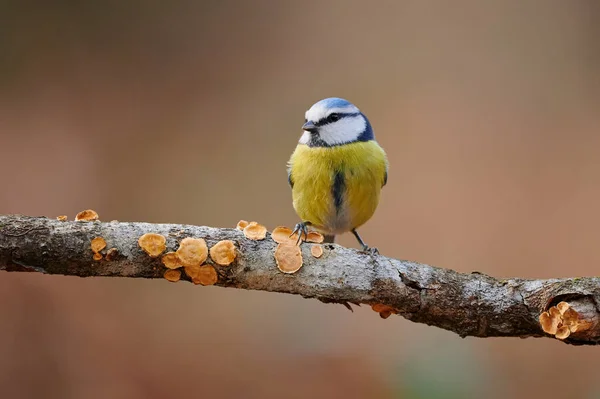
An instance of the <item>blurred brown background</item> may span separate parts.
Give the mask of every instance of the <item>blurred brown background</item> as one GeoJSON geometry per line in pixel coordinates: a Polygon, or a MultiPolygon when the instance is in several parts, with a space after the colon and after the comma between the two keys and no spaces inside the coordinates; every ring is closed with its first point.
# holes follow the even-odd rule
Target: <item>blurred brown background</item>
{"type": "MultiPolygon", "coordinates": [[[[389,181],[376,215],[360,232],[385,255],[471,272],[476,270],[497,276],[546,277],[598,275],[600,267],[600,83],[600,3],[589,1],[325,1],[131,1],[126,2],[0,1],[0,167],[2,174],[0,213],[58,216],[93,207],[103,220],[166,222],[233,227],[239,219],[257,220],[271,227],[296,223],[284,166],[298,139],[305,109],[321,98],[339,95],[357,104],[368,115],[391,162],[389,181]]],[[[599,398],[600,347],[570,347],[548,339],[461,339],[452,333],[393,317],[383,321],[367,307],[350,313],[342,307],[291,296],[154,281],[67,277],[0,273],[0,396],[8,398],[326,397],[371,398],[558,397],[599,398]]],[[[353,239],[345,235],[339,243],[355,247],[353,239]]]]}

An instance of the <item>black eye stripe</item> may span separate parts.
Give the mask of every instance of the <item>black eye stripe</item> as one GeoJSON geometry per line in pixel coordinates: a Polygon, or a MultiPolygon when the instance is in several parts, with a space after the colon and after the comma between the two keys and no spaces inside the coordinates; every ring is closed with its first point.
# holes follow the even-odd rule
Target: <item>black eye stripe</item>
{"type": "MultiPolygon", "coordinates": [[[[339,120],[349,117],[357,116],[361,114],[359,113],[337,113],[337,114],[339,117],[338,121],[339,120]]],[[[326,125],[330,123],[327,118],[323,118],[316,122],[315,123],[316,126],[321,126],[326,125]]]]}

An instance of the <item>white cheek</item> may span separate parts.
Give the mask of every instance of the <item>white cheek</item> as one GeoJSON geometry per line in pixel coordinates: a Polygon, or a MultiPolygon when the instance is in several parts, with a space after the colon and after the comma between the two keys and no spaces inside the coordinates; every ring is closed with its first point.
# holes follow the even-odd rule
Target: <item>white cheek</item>
{"type": "Polygon", "coordinates": [[[350,117],[344,118],[336,122],[324,126],[319,129],[321,139],[330,145],[335,145],[355,141],[366,128],[366,121],[360,115],[355,117],[350,117]]]}
{"type": "Polygon", "coordinates": [[[304,132],[299,140],[299,143],[304,144],[308,144],[310,140],[310,133],[306,131],[304,131],[304,132]]]}

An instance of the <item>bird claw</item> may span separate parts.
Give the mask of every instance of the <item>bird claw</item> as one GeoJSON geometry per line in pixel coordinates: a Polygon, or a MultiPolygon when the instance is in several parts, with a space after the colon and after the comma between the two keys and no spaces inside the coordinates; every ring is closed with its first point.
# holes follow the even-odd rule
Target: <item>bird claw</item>
{"type": "Polygon", "coordinates": [[[374,247],[370,247],[366,245],[358,252],[360,252],[365,254],[374,255],[379,255],[379,253],[378,249],[374,247]]]}
{"type": "Polygon", "coordinates": [[[303,222],[300,222],[295,225],[294,229],[290,235],[291,238],[294,234],[298,233],[298,239],[296,243],[296,245],[298,245],[302,242],[304,241],[308,234],[308,230],[307,223],[303,222]]]}

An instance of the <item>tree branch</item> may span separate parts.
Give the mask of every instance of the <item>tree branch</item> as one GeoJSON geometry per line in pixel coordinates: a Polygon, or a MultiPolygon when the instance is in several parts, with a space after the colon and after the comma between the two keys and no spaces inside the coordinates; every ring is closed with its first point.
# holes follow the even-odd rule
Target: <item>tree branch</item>
{"type": "MultiPolygon", "coordinates": [[[[93,276],[162,278],[166,269],[159,258],[150,258],[138,245],[138,238],[145,233],[157,233],[166,236],[167,250],[175,250],[184,237],[204,238],[210,247],[220,240],[233,240],[239,254],[231,266],[217,266],[218,286],[294,294],[327,302],[340,303],[369,304],[384,317],[392,313],[397,313],[412,321],[427,324],[455,332],[461,336],[490,337],[552,337],[541,330],[540,315],[552,308],[545,316],[553,317],[564,311],[566,304],[553,309],[559,302],[567,302],[570,310],[564,315],[562,337],[567,344],[600,344],[600,277],[537,280],[515,279],[500,280],[478,272],[465,274],[446,269],[364,253],[332,244],[324,244],[325,253],[318,259],[310,254],[310,244],[302,244],[303,267],[295,274],[282,274],[275,265],[274,252],[277,244],[269,236],[261,241],[249,240],[238,230],[172,224],[80,222],[66,222],[38,217],[8,215],[0,217],[0,269],[8,271],[24,271],[87,277],[93,276]],[[90,242],[94,237],[104,237],[108,249],[115,248],[110,259],[93,260],[90,242]]],[[[553,328],[562,327],[558,320],[553,328]]]]}

